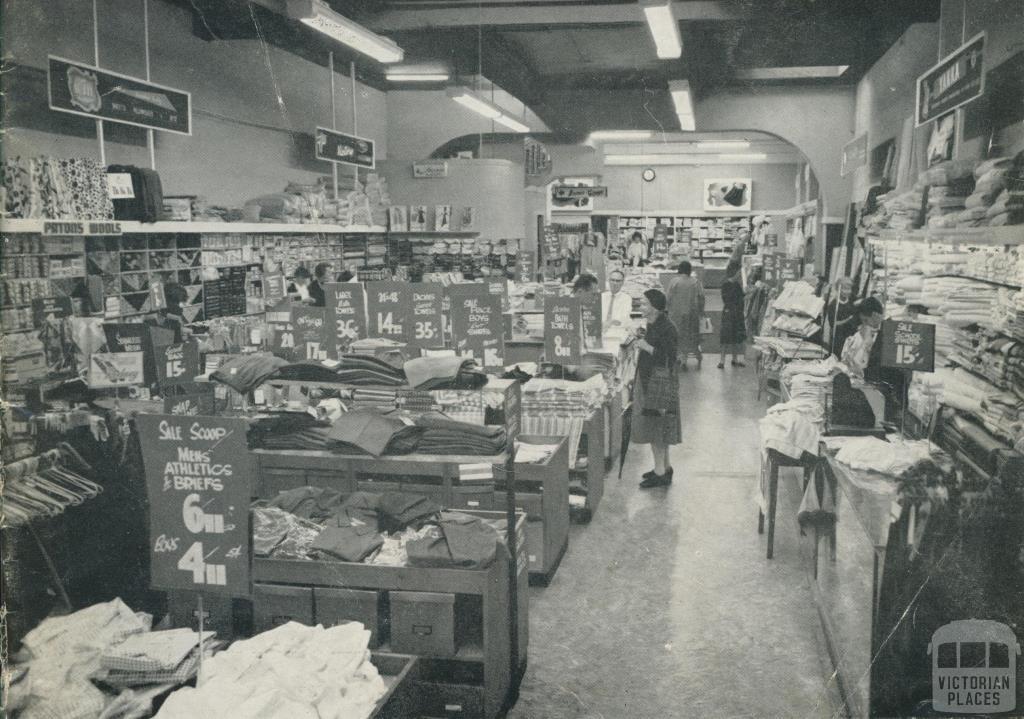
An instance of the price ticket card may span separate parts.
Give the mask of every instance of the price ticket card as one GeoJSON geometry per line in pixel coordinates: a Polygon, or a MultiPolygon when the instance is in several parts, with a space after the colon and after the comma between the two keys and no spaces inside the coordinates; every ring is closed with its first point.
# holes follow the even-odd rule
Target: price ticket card
{"type": "Polygon", "coordinates": [[[440,283],[416,283],[408,285],[410,303],[408,335],[410,344],[431,349],[443,348],[444,344],[442,317],[443,287],[440,283]]]}
{"type": "Polygon", "coordinates": [[[934,372],[935,344],[935,325],[924,323],[891,320],[887,320],[882,323],[880,339],[882,343],[881,352],[881,363],[883,367],[930,372],[934,372]]]}
{"type": "Polygon", "coordinates": [[[249,527],[249,508],[253,467],[246,441],[246,421],[236,418],[153,414],[137,416],[143,456],[149,506],[150,570],[151,586],[156,589],[192,590],[241,596],[250,595],[251,534],[249,527]]]}
{"type": "Polygon", "coordinates": [[[367,307],[363,283],[327,283],[324,285],[326,302],[326,315],[325,319],[328,338],[333,334],[333,342],[329,342],[328,351],[331,357],[337,358],[346,352],[354,340],[367,338],[367,307]]]}
{"type": "Polygon", "coordinates": [[[410,286],[406,283],[390,281],[367,282],[367,306],[369,318],[369,336],[404,341],[408,338],[406,329],[407,315],[409,308],[409,290],[410,286]]]}
{"type": "Polygon", "coordinates": [[[294,338],[295,344],[293,357],[298,361],[327,359],[328,355],[327,351],[328,339],[325,327],[325,308],[302,305],[297,305],[292,307],[292,324],[294,328],[294,338]]]}

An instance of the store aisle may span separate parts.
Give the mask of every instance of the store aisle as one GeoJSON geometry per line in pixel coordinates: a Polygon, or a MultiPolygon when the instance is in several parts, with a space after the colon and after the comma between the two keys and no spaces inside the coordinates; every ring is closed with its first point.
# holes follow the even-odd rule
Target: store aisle
{"type": "Polygon", "coordinates": [[[669,489],[638,490],[639,475],[651,467],[647,448],[631,448],[621,481],[610,475],[601,507],[590,525],[573,527],[569,549],[550,587],[531,589],[529,666],[518,703],[508,715],[510,719],[672,719],[686,717],[835,717],[840,706],[807,580],[798,557],[801,549],[793,517],[799,501],[797,484],[782,482],[774,560],[766,561],[764,537],[757,534],[753,495],[758,465],[756,422],[764,413],[764,401],[755,401],[753,370],[718,370],[709,357],[702,371],[683,374],[684,444],[674,450],[675,482],[669,489]]]}

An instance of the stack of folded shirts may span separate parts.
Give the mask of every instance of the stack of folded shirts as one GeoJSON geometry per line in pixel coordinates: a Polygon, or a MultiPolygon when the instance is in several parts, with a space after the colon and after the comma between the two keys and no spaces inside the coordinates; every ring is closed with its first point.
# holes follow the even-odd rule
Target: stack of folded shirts
{"type": "Polygon", "coordinates": [[[777,311],[803,315],[807,317],[816,318],[821,315],[824,305],[824,300],[815,294],[815,289],[811,284],[801,281],[789,281],[773,302],[773,306],[777,311]]]}
{"type": "Polygon", "coordinates": [[[772,324],[772,328],[803,337],[809,337],[817,332],[820,326],[813,318],[795,314],[780,313],[776,318],[772,324]]]}
{"type": "Polygon", "coordinates": [[[783,337],[757,336],[753,339],[755,346],[763,352],[772,354],[783,359],[821,359],[828,355],[828,351],[816,344],[810,342],[783,337]]]}
{"type": "Polygon", "coordinates": [[[586,380],[579,381],[539,378],[532,378],[522,386],[522,412],[524,416],[549,413],[565,416],[588,417],[594,409],[600,407],[607,393],[607,385],[602,375],[596,375],[586,380]]]}
{"type": "Polygon", "coordinates": [[[504,425],[475,425],[451,419],[442,414],[433,412],[424,414],[415,419],[417,429],[421,430],[414,451],[421,454],[481,455],[486,456],[501,454],[507,447],[507,438],[504,425]]]}
{"type": "MultiPolygon", "coordinates": [[[[102,678],[105,683],[120,688],[160,684],[182,685],[196,677],[199,661],[199,633],[186,628],[151,632],[132,635],[119,644],[108,648],[100,657],[101,666],[108,671],[102,678]]],[[[205,644],[216,635],[211,631],[203,633],[205,657],[210,655],[224,643],[212,647],[205,644]]]]}

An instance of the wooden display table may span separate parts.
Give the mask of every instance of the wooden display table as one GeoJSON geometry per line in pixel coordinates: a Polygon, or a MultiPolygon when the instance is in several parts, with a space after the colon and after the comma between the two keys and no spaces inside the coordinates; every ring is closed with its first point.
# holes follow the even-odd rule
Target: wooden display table
{"type": "MultiPolygon", "coordinates": [[[[451,656],[420,656],[418,675],[415,681],[418,695],[418,715],[438,717],[452,715],[455,706],[460,707],[457,716],[491,719],[504,711],[525,662],[528,639],[528,584],[524,540],[517,556],[516,592],[519,612],[513,612],[510,604],[509,563],[499,557],[488,567],[480,570],[371,565],[338,561],[287,560],[256,557],[253,562],[253,582],[258,587],[273,587],[281,591],[292,592],[296,603],[302,603],[309,594],[315,597],[317,590],[340,588],[384,592],[451,594],[456,596],[456,652],[451,656]],[[512,617],[518,615],[514,635],[510,630],[512,617]],[[518,648],[513,650],[513,636],[518,648]]],[[[505,513],[470,511],[481,518],[504,519],[505,513]]],[[[517,518],[516,535],[523,538],[527,518],[521,514],[517,518]]],[[[388,654],[390,647],[386,636],[378,651],[388,654]]],[[[313,622],[319,621],[314,599],[313,622]]]]}
{"type": "Polygon", "coordinates": [[[584,421],[581,439],[586,445],[586,454],[577,456],[577,466],[570,468],[570,487],[585,493],[586,500],[583,508],[573,507],[572,517],[576,522],[589,522],[600,504],[603,494],[606,469],[606,458],[611,448],[606,446],[605,436],[608,408],[608,402],[602,407],[596,410],[584,421]],[[587,461],[585,468],[577,468],[580,456],[585,457],[587,461]]]}

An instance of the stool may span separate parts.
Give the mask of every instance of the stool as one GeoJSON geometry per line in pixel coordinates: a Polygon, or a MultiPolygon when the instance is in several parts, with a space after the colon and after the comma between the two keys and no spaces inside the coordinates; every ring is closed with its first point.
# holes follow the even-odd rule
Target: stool
{"type": "MultiPolygon", "coordinates": [[[[767,559],[772,559],[775,528],[778,488],[778,476],[780,467],[795,467],[804,469],[804,489],[811,479],[819,463],[819,458],[805,452],[801,460],[795,460],[772,449],[768,449],[768,467],[769,479],[767,555],[767,559]]],[[[758,524],[758,534],[764,533],[765,513],[759,509],[758,524]]]]}

